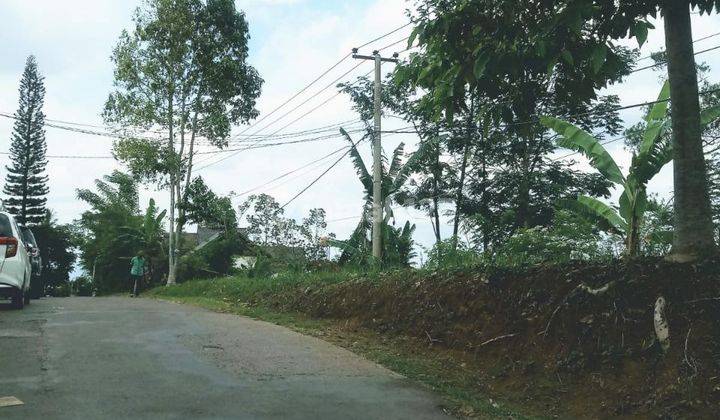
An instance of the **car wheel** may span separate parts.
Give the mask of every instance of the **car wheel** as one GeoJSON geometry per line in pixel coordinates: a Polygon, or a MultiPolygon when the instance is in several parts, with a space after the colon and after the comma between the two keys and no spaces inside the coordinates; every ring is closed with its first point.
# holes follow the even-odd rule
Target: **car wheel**
{"type": "Polygon", "coordinates": [[[22,290],[17,290],[14,294],[11,299],[11,303],[14,309],[23,309],[24,305],[24,294],[22,290]]]}

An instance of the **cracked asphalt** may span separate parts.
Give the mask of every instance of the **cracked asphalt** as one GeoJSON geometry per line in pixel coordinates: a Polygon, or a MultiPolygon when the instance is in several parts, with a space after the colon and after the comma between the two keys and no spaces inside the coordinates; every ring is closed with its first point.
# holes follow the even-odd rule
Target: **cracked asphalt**
{"type": "Polygon", "coordinates": [[[110,298],[47,298],[35,301],[20,312],[0,304],[0,397],[14,396],[25,402],[22,406],[0,407],[0,419],[248,419],[282,418],[299,419],[426,419],[445,418],[439,398],[396,374],[350,352],[313,337],[304,336],[279,326],[238,316],[215,313],[194,307],[152,300],[114,297],[110,298]]]}

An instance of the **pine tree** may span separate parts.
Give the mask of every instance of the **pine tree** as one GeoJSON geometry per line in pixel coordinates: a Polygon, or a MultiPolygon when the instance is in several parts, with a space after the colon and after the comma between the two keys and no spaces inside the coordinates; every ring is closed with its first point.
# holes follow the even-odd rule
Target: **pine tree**
{"type": "Polygon", "coordinates": [[[45,156],[47,147],[45,139],[44,122],[45,116],[42,111],[45,91],[43,77],[39,75],[36,61],[34,56],[30,56],[27,60],[20,85],[19,94],[19,106],[15,116],[15,121],[10,150],[11,164],[5,167],[8,172],[3,192],[9,197],[5,201],[5,206],[8,211],[16,216],[18,223],[26,225],[35,225],[41,223],[45,214],[46,196],[49,190],[47,185],[48,177],[44,174],[47,162],[45,156]]]}

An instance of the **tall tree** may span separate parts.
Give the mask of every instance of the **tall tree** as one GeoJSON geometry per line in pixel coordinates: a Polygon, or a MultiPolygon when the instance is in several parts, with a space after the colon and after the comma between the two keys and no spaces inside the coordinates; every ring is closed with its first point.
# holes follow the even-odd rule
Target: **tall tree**
{"type": "Polygon", "coordinates": [[[668,74],[672,99],[671,106],[674,160],[674,204],[675,224],[672,255],[677,260],[682,261],[695,259],[699,255],[715,250],[715,243],[707,173],[702,144],[699,93],[696,67],[694,57],[690,11],[690,5],[695,4],[709,12],[713,4],[720,9],[720,1],[712,1],[664,0],[662,5],[664,17],[666,46],[668,57],[668,74]]]}
{"type": "Polygon", "coordinates": [[[45,139],[44,122],[45,116],[42,110],[45,92],[43,77],[39,74],[36,60],[34,56],[28,56],[19,89],[19,106],[15,116],[15,120],[10,151],[11,165],[5,167],[8,172],[3,192],[8,195],[5,204],[8,211],[15,215],[20,224],[29,225],[36,225],[41,223],[45,216],[46,196],[49,190],[47,185],[48,177],[44,174],[47,163],[45,156],[47,147],[45,139]]]}
{"type": "Polygon", "coordinates": [[[132,173],[140,179],[157,183],[170,189],[169,225],[169,265],[168,284],[175,283],[178,241],[186,220],[183,203],[187,200],[187,191],[192,179],[193,163],[198,137],[204,137],[206,142],[217,147],[227,146],[232,125],[251,120],[259,114],[254,105],[263,83],[256,70],[247,63],[249,34],[245,15],[236,9],[233,0],[146,0],[143,7],[137,10],[134,18],[135,28],[132,33],[123,32],[114,53],[116,90],[108,98],[104,114],[106,122],[128,129],[136,127],[162,129],[165,133],[165,139],[148,139],[130,135],[115,145],[116,156],[128,165],[132,173]]]}

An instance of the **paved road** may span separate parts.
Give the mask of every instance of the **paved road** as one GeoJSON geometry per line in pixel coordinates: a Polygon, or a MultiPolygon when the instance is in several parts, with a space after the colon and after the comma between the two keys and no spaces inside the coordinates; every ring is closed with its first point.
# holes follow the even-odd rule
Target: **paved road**
{"type": "Polygon", "coordinates": [[[427,419],[444,417],[436,397],[414,386],[400,376],[340,348],[271,324],[176,304],[129,298],[58,298],[35,301],[23,311],[12,311],[0,305],[0,396],[15,396],[24,402],[24,406],[0,407],[0,419],[149,419],[228,418],[427,419]]]}

